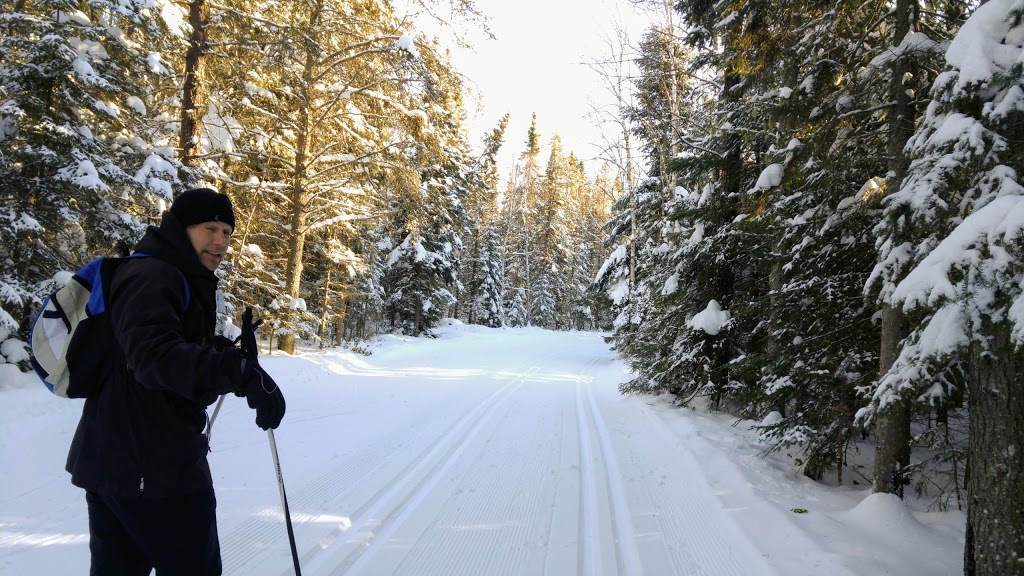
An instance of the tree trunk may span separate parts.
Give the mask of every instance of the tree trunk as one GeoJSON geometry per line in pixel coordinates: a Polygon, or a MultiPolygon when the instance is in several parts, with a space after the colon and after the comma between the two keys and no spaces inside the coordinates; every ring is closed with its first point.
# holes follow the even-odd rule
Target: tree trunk
{"type": "MultiPolygon", "coordinates": [[[[910,441],[910,403],[905,401],[889,408],[876,419],[876,451],[873,472],[873,493],[891,493],[903,497],[904,469],[909,463],[910,441]]],[[[903,83],[907,74],[913,74],[914,68],[908,58],[898,58],[893,61],[889,88],[892,107],[889,113],[887,151],[890,173],[887,183],[887,188],[894,191],[899,189],[909,167],[909,159],[904,152],[905,143],[913,136],[916,115],[911,97],[903,83]]],[[[884,305],[882,310],[879,379],[891,368],[899,352],[899,344],[904,335],[903,316],[900,310],[884,305]]],[[[916,0],[897,0],[894,15],[895,22],[893,43],[898,45],[909,32],[916,13],[916,0]]]]}
{"type": "Polygon", "coordinates": [[[418,337],[420,333],[420,326],[422,318],[422,299],[416,296],[415,301],[416,309],[415,307],[414,317],[413,332],[412,336],[418,337]]]}
{"type": "Polygon", "coordinates": [[[327,335],[327,329],[329,317],[330,284],[332,267],[328,264],[326,272],[326,277],[324,285],[324,289],[323,308],[320,325],[320,331],[319,335],[320,343],[319,348],[324,349],[324,342],[327,335]]]}
{"type": "MultiPolygon", "coordinates": [[[[721,202],[722,209],[714,226],[719,227],[730,226],[737,214],[736,199],[739,195],[743,161],[742,156],[742,139],[734,133],[728,136],[728,147],[725,153],[725,161],[719,175],[720,190],[716,202],[721,202]]],[[[714,339],[716,348],[711,353],[713,371],[710,377],[715,384],[712,399],[715,409],[721,409],[723,401],[723,393],[730,384],[730,363],[732,352],[733,339],[729,331],[725,330],[714,339]]],[[[735,275],[729,257],[725,261],[718,263],[714,288],[714,295],[723,309],[728,309],[732,307],[735,294],[735,275]]],[[[735,90],[742,80],[741,75],[732,69],[725,73],[722,92],[720,98],[726,107],[742,96],[738,93],[743,89],[735,90]]]]}
{"type": "MultiPolygon", "coordinates": [[[[909,464],[910,448],[910,415],[909,404],[905,401],[888,408],[876,418],[875,430],[876,434],[876,446],[873,470],[873,493],[890,493],[903,497],[904,478],[903,470],[909,464]]],[[[882,308],[879,378],[885,375],[894,362],[899,352],[899,344],[903,337],[903,313],[899,310],[887,305],[882,308]]]]}
{"type": "MultiPolygon", "coordinates": [[[[309,95],[313,84],[318,53],[313,41],[307,41],[306,47],[303,82],[299,113],[300,117],[298,124],[300,128],[296,144],[295,164],[291,188],[289,246],[286,270],[285,285],[288,294],[293,300],[300,296],[309,195],[307,188],[309,153],[312,125],[310,108],[313,104],[309,95]]],[[[289,307],[287,314],[289,331],[279,337],[278,349],[294,355],[295,345],[296,312],[289,307]]],[[[315,31],[319,23],[320,5],[316,4],[310,17],[309,30],[315,31]]]]}
{"type": "Polygon", "coordinates": [[[1007,576],[1024,574],[1024,454],[1024,369],[1024,356],[1011,342],[1009,324],[1003,323],[994,327],[987,348],[983,343],[973,342],[970,352],[969,388],[968,477],[967,481],[968,503],[967,536],[964,558],[964,572],[966,576],[1007,576]]]}
{"type": "MultiPolygon", "coordinates": [[[[770,290],[771,294],[769,298],[771,307],[773,311],[777,308],[779,296],[784,286],[784,274],[781,262],[776,260],[772,266],[769,278],[770,290]]],[[[778,338],[769,338],[766,344],[766,351],[771,359],[783,353],[782,345],[778,338]]],[[[786,401],[779,398],[771,408],[784,417],[786,416],[786,401]]]]}
{"type": "Polygon", "coordinates": [[[198,163],[198,157],[201,152],[201,141],[204,117],[208,108],[206,81],[207,72],[205,51],[208,43],[207,25],[210,17],[210,8],[207,0],[192,0],[189,5],[189,23],[191,27],[188,50],[186,54],[182,99],[181,123],[179,137],[179,159],[184,166],[195,167],[198,163]]]}

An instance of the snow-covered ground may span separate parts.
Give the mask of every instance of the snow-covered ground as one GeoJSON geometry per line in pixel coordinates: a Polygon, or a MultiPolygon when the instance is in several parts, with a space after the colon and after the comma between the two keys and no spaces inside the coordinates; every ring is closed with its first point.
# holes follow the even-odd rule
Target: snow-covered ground
{"type": "MultiPolygon", "coordinates": [[[[384,336],[367,356],[340,350],[261,358],[286,393],[288,412],[276,437],[302,569],[305,575],[641,575],[950,575],[962,573],[964,514],[924,512],[924,504],[877,495],[869,497],[864,485],[835,487],[809,481],[778,456],[767,457],[748,425],[720,415],[673,407],[667,398],[623,397],[616,390],[628,372],[599,334],[487,329],[450,322],[434,340],[384,336]]],[[[88,530],[84,493],[71,485],[62,465],[82,404],[50,396],[34,377],[5,370],[0,379],[0,574],[74,575],[88,573],[88,530]]],[[[245,401],[229,396],[215,423],[210,461],[214,472],[225,575],[276,576],[291,573],[292,561],[267,434],[256,428],[245,401]]]]}

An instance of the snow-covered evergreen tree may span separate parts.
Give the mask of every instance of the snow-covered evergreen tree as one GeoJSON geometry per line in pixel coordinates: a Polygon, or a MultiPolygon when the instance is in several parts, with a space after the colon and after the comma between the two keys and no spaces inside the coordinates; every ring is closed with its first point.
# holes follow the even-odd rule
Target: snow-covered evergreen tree
{"type": "Polygon", "coordinates": [[[571,176],[569,158],[564,153],[560,137],[556,134],[552,139],[549,157],[539,194],[534,196],[529,226],[535,240],[533,251],[533,272],[528,288],[531,298],[530,318],[533,325],[553,329],[560,329],[568,325],[567,313],[563,311],[569,300],[567,287],[563,281],[564,271],[569,270],[569,231],[567,221],[567,198],[570,193],[571,176]]]}
{"type": "Polygon", "coordinates": [[[95,256],[123,254],[141,235],[146,224],[156,222],[179,179],[174,150],[176,136],[157,121],[169,111],[155,88],[170,74],[174,56],[161,53],[182,37],[181,11],[167,2],[99,1],[76,5],[47,0],[16,3],[15,10],[5,13],[0,38],[0,194],[0,248],[2,252],[3,314],[0,321],[6,334],[26,334],[38,298],[55,287],[48,279],[59,270],[74,270],[95,256]]]}
{"type": "Polygon", "coordinates": [[[652,392],[670,389],[663,379],[644,369],[652,355],[670,355],[672,350],[665,350],[660,341],[652,340],[645,331],[655,313],[653,298],[661,291],[671,273],[663,261],[666,251],[660,237],[665,228],[663,186],[660,178],[650,177],[639,184],[635,190],[626,192],[612,208],[615,215],[609,224],[609,246],[611,253],[595,276],[595,285],[610,297],[616,316],[613,322],[614,332],[611,339],[615,348],[628,358],[637,377],[620,387],[626,392],[652,392]]]}
{"type": "Polygon", "coordinates": [[[470,223],[463,202],[469,193],[472,160],[461,124],[464,113],[460,79],[452,70],[443,52],[435,46],[430,51],[424,50],[422,68],[417,70],[423,79],[422,90],[409,102],[412,106],[428,111],[417,143],[400,149],[400,157],[409,168],[396,172],[407,187],[395,198],[399,207],[394,216],[390,235],[392,246],[384,261],[387,269],[383,284],[387,294],[385,303],[395,325],[400,325],[414,335],[427,331],[449,313],[448,307],[457,301],[455,294],[464,288],[459,278],[463,245],[462,235],[470,223]]]}
{"type": "Polygon", "coordinates": [[[880,258],[872,274],[888,304],[925,317],[904,344],[894,364],[872,392],[872,402],[861,417],[868,418],[892,403],[906,401],[949,406],[958,394],[966,395],[970,412],[966,570],[967,574],[1009,574],[1019,567],[1018,551],[1024,548],[1024,495],[1017,470],[1024,466],[1024,434],[1018,424],[1024,405],[1024,364],[1020,350],[1024,342],[1024,251],[1024,188],[1021,184],[1024,159],[1019,145],[1024,117],[1024,1],[992,0],[977,9],[946,51],[947,70],[935,80],[932,102],[907,148],[914,158],[902,187],[884,200],[886,220],[879,228],[880,258]],[[950,373],[966,360],[961,379],[950,373]],[[960,381],[966,383],[966,390],[957,390],[960,381]]]}
{"type": "Polygon", "coordinates": [[[509,117],[507,113],[499,122],[497,127],[484,137],[484,150],[475,160],[467,175],[468,194],[464,203],[469,221],[466,231],[465,247],[462,257],[466,291],[458,296],[467,303],[464,315],[469,323],[480,323],[490,326],[503,326],[504,307],[499,296],[495,301],[493,291],[495,286],[501,287],[504,283],[501,274],[504,268],[500,246],[488,244],[499,239],[496,228],[498,219],[497,204],[499,178],[497,170],[497,155],[502,145],[509,117]],[[502,315],[498,320],[493,317],[495,313],[502,315]]]}
{"type": "Polygon", "coordinates": [[[480,260],[480,279],[476,297],[473,303],[474,309],[474,317],[479,324],[495,328],[504,326],[505,318],[505,306],[503,301],[504,283],[501,272],[503,268],[500,240],[500,234],[496,226],[490,225],[484,232],[481,245],[480,260]]]}
{"type": "Polygon", "coordinates": [[[506,303],[507,323],[513,327],[530,325],[533,321],[530,315],[533,309],[531,288],[537,274],[536,249],[536,239],[530,228],[533,218],[533,210],[541,189],[542,175],[539,158],[540,150],[540,138],[534,114],[526,139],[526,147],[513,167],[505,191],[502,209],[503,241],[505,269],[504,274],[506,294],[503,299],[506,303]]]}

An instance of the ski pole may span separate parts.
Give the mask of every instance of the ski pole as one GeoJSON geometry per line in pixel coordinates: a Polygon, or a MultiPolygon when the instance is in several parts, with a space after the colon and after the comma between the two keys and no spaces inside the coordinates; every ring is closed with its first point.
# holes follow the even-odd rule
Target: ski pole
{"type": "Polygon", "coordinates": [[[268,429],[269,440],[283,507],[290,544],[294,567],[295,576],[301,576],[301,572],[291,520],[285,490],[273,429],[268,429]]]}
{"type": "Polygon", "coordinates": [[[218,414],[224,401],[225,395],[221,395],[219,399],[212,415],[209,419],[208,423],[208,427],[206,432],[206,436],[209,444],[212,438],[212,428],[218,414]]]}

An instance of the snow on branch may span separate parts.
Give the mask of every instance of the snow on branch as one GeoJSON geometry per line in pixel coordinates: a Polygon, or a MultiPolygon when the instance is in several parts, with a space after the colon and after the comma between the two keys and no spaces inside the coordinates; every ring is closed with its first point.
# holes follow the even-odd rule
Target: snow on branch
{"type": "Polygon", "coordinates": [[[963,25],[946,52],[946,60],[949,65],[959,70],[957,85],[958,91],[973,83],[987,83],[994,75],[1006,73],[1018,63],[1024,38],[1024,30],[1021,26],[1011,29],[1012,16],[1007,17],[1019,4],[1018,0],[992,0],[981,5],[963,25]]]}
{"type": "Polygon", "coordinates": [[[950,272],[955,269],[988,268],[981,271],[984,278],[996,278],[1016,261],[1008,255],[1004,246],[1010,245],[1018,239],[1024,229],[1024,188],[1012,180],[1003,178],[1003,188],[1016,188],[1002,193],[1012,193],[996,199],[966,217],[963,222],[912,270],[904,280],[897,285],[893,293],[893,303],[903,302],[903,308],[908,311],[922,305],[935,306],[948,299],[955,299],[958,295],[958,289],[950,278],[950,272]]]}
{"type": "Polygon", "coordinates": [[[406,116],[421,122],[425,125],[428,121],[427,114],[421,110],[410,110],[401,103],[380,92],[371,90],[364,90],[361,94],[374,98],[391,106],[406,116]]]}
{"type": "Polygon", "coordinates": [[[718,301],[712,298],[704,310],[693,317],[688,323],[688,327],[697,330],[702,331],[711,336],[715,336],[725,327],[729,324],[731,317],[730,312],[722,309],[718,301]]]}

